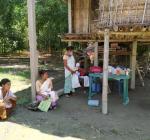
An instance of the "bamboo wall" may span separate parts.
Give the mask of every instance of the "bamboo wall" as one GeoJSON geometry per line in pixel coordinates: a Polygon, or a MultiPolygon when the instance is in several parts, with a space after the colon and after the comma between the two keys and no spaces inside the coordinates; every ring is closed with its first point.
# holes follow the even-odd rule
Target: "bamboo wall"
{"type": "Polygon", "coordinates": [[[138,0],[138,5],[136,0],[131,1],[125,0],[120,1],[116,0],[112,1],[114,5],[110,6],[109,0],[72,0],[72,14],[73,33],[82,33],[97,32],[97,30],[102,29],[106,27],[112,28],[115,26],[123,28],[123,30],[130,30],[128,29],[124,29],[124,28],[132,26],[133,26],[138,29],[133,29],[136,31],[140,31],[143,26],[149,26],[150,24],[150,0],[138,0]]]}
{"type": "Polygon", "coordinates": [[[90,0],[73,0],[72,3],[72,7],[73,11],[72,9],[73,19],[73,32],[76,33],[88,33],[89,29],[89,14],[90,0]]]}

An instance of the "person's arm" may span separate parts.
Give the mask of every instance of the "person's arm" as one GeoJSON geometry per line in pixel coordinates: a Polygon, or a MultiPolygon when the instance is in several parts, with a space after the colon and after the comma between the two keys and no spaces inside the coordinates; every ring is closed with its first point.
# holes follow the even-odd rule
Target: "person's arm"
{"type": "Polygon", "coordinates": [[[48,98],[48,96],[43,94],[39,92],[37,92],[37,95],[39,95],[46,99],[48,98]]]}
{"type": "Polygon", "coordinates": [[[51,79],[50,80],[50,88],[53,89],[53,83],[51,79]]]}
{"type": "Polygon", "coordinates": [[[0,108],[5,108],[5,104],[3,99],[2,101],[0,98],[0,108]]]}
{"type": "Polygon", "coordinates": [[[16,101],[17,99],[17,97],[13,96],[8,96],[9,100],[12,99],[10,100],[16,101]]]}
{"type": "Polygon", "coordinates": [[[53,85],[52,80],[53,79],[49,78],[49,87],[47,91],[49,91],[49,92],[53,89],[53,85]]]}
{"type": "Polygon", "coordinates": [[[68,60],[64,59],[64,67],[69,70],[72,74],[76,72],[74,71],[67,65],[67,61],[68,60]]]}
{"type": "Polygon", "coordinates": [[[37,95],[39,95],[45,98],[47,98],[49,97],[45,95],[40,92],[40,88],[39,81],[37,81],[36,84],[36,91],[37,95]]]}
{"type": "Polygon", "coordinates": [[[6,100],[6,102],[10,100],[16,101],[17,99],[17,98],[10,90],[8,96],[4,99],[4,103],[6,100]]]}

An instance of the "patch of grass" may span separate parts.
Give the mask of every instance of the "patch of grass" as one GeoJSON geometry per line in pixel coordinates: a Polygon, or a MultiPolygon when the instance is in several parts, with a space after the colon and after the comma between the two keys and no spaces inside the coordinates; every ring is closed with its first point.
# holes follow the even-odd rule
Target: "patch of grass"
{"type": "Polygon", "coordinates": [[[116,134],[114,135],[119,135],[119,134],[118,130],[115,129],[111,129],[111,133],[116,134]]]}
{"type": "Polygon", "coordinates": [[[1,66],[0,70],[0,74],[11,74],[12,75],[24,77],[24,78],[29,79],[30,77],[30,71],[25,69],[26,70],[13,68],[8,68],[4,67],[3,69],[1,66]]]}
{"type": "Polygon", "coordinates": [[[30,86],[31,86],[29,77],[30,77],[29,71],[25,70],[17,70],[14,68],[0,68],[0,80],[4,78],[7,78],[11,80],[11,90],[16,94],[18,99],[17,100],[17,104],[22,105],[29,103],[31,100],[31,93],[30,86]]]}

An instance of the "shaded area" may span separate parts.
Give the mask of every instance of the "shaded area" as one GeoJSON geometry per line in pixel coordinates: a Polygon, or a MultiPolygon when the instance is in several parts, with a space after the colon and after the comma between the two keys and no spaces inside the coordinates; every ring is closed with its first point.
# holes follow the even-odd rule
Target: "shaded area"
{"type": "MultiPolygon", "coordinates": [[[[146,78],[146,84],[144,88],[139,86],[137,86],[135,91],[129,91],[130,103],[126,107],[122,105],[122,101],[117,89],[112,93],[108,97],[109,111],[109,115],[102,115],[101,110],[101,106],[97,107],[89,107],[87,104],[87,95],[81,89],[76,91],[76,95],[68,99],[62,96],[59,101],[59,107],[54,111],[49,111],[48,113],[40,112],[41,111],[35,112],[26,109],[26,105],[31,102],[31,91],[29,83],[30,83],[29,79],[24,76],[19,75],[14,75],[11,73],[4,73],[8,69],[3,69],[0,75],[11,77],[13,81],[13,87],[17,89],[15,94],[17,95],[18,99],[16,111],[12,115],[8,120],[1,124],[0,131],[2,132],[4,131],[8,133],[5,135],[13,138],[15,136],[21,140],[25,140],[26,137],[39,140],[44,134],[49,140],[51,136],[57,136],[60,138],[67,138],[71,140],[71,138],[77,138],[89,140],[95,140],[99,139],[106,140],[148,140],[150,137],[149,131],[150,121],[149,123],[150,113],[149,109],[150,107],[150,93],[149,95],[150,87],[150,80],[146,78]],[[7,131],[11,127],[12,127],[11,131],[7,131]],[[8,122],[10,124],[4,124],[8,122]]],[[[50,76],[55,78],[53,82],[55,90],[63,88],[64,81],[63,68],[52,67],[48,65],[49,71],[50,76]]],[[[94,99],[100,99],[101,103],[101,94],[95,96],[94,99]]],[[[15,68],[20,71],[23,71],[23,69],[15,68]]],[[[9,70],[13,72],[13,69],[9,70]]],[[[1,138],[1,133],[0,134],[0,140],[1,138]]]]}
{"type": "MultiPolygon", "coordinates": [[[[89,107],[87,104],[87,94],[84,94],[81,89],[75,94],[77,95],[70,98],[61,97],[59,101],[59,105],[56,111],[49,111],[48,113],[40,112],[34,112],[30,111],[25,108],[26,102],[22,101],[18,104],[22,103],[25,105],[18,105],[15,113],[10,117],[8,121],[16,123],[40,131],[37,133],[44,133],[50,135],[58,136],[62,138],[69,137],[79,138],[84,139],[91,140],[95,139],[114,140],[147,140],[150,138],[149,129],[150,124],[149,120],[150,116],[150,113],[148,109],[150,106],[149,102],[150,100],[150,96],[149,92],[150,88],[150,80],[146,80],[146,87],[137,87],[135,91],[129,91],[130,98],[130,102],[128,106],[123,106],[121,99],[118,95],[118,93],[113,93],[109,95],[109,115],[102,115],[101,111],[101,107],[89,107]]],[[[22,92],[15,93],[18,95],[21,94],[29,94],[30,90],[31,89],[27,89],[22,92]]],[[[100,94],[93,98],[97,99],[101,98],[100,94]]],[[[60,81],[60,85],[64,84],[60,81]]],[[[30,96],[26,95],[27,99],[30,96]]]]}
{"type": "Polygon", "coordinates": [[[17,97],[17,105],[26,105],[30,103],[31,103],[31,88],[30,87],[21,91],[16,92],[15,94],[17,97]]]}

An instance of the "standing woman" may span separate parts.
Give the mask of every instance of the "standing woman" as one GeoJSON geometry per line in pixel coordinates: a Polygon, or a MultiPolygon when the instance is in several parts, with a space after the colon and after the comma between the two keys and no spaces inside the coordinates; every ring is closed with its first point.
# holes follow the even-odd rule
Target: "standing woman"
{"type": "Polygon", "coordinates": [[[72,46],[68,46],[66,49],[65,55],[63,57],[64,64],[65,74],[65,80],[64,91],[64,95],[65,93],[66,97],[70,97],[70,95],[72,92],[76,92],[75,91],[72,87],[72,74],[76,73],[75,72],[75,59],[73,55],[73,48],[72,46]]]}
{"type": "Polygon", "coordinates": [[[16,103],[16,96],[11,92],[10,87],[11,87],[11,83],[9,79],[2,79],[0,82],[0,119],[2,119],[2,120],[7,118],[12,111],[14,107],[15,109],[16,103]]]}

